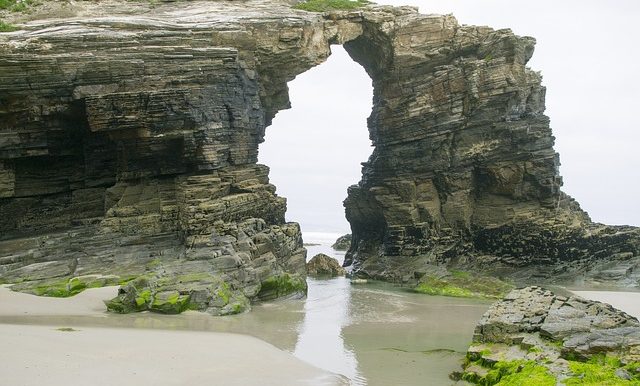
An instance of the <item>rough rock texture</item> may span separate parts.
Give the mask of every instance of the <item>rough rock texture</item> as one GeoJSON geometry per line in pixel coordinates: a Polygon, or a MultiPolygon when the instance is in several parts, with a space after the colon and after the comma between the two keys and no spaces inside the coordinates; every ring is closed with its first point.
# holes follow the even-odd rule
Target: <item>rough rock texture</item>
{"type": "Polygon", "coordinates": [[[331,245],[332,249],[339,251],[346,251],[350,248],[351,244],[352,238],[351,234],[345,234],[347,235],[340,236],[332,246],[331,245]]]}
{"type": "Polygon", "coordinates": [[[585,358],[597,353],[611,352],[630,356],[633,361],[640,361],[640,324],[637,319],[607,304],[583,299],[577,296],[566,297],[556,295],[550,291],[537,287],[528,287],[511,291],[503,300],[493,304],[478,323],[474,335],[474,342],[489,343],[504,343],[508,344],[519,343],[527,334],[539,334],[540,338],[562,343],[562,351],[564,355],[585,358]]]}
{"type": "Polygon", "coordinates": [[[185,307],[221,313],[242,308],[235,304],[305,291],[298,279],[305,273],[305,254],[298,225],[284,222],[285,203],[268,180],[268,167],[256,164],[259,143],[276,112],[289,106],[286,82],[329,57],[331,44],[341,44],[374,80],[374,108],[368,123],[375,151],[364,167],[361,184],[350,188],[345,205],[354,236],[347,260],[360,275],[399,281],[417,280],[429,264],[457,265],[496,271],[524,272],[534,264],[542,276],[556,276],[563,270],[571,277],[598,262],[599,277],[637,286],[639,235],[637,228],[594,226],[574,201],[562,194],[548,118],[544,116],[544,89],[540,84],[540,75],[524,67],[533,52],[534,39],[486,27],[460,26],[452,16],[420,15],[415,9],[371,6],[361,10],[312,13],[292,9],[286,1],[190,1],[151,5],[146,2],[126,4],[110,1],[66,4],[61,18],[32,21],[21,31],[0,34],[0,280],[16,284],[15,289],[56,296],[69,296],[87,287],[138,280],[124,287],[111,307],[123,312],[142,308],[172,313],[185,307]],[[233,296],[219,295],[227,287],[233,296]]]}
{"type": "Polygon", "coordinates": [[[514,36],[511,31],[459,25],[452,16],[427,16],[415,14],[374,16],[365,14],[364,33],[356,39],[345,44],[346,49],[372,76],[374,88],[374,107],[368,123],[375,150],[363,169],[363,178],[357,186],[351,186],[345,205],[354,238],[345,263],[353,263],[356,274],[396,281],[412,281],[426,264],[443,264],[492,271],[499,274],[518,272],[525,277],[536,275],[557,279],[563,274],[572,281],[577,276],[638,286],[640,257],[640,230],[630,227],[611,227],[592,223],[575,201],[561,192],[562,180],[558,173],[559,159],[553,148],[554,140],[545,114],[545,92],[540,75],[525,67],[534,49],[534,38],[514,36]]]}
{"type": "Polygon", "coordinates": [[[549,372],[561,380],[576,376],[576,362],[588,362],[595,365],[621,366],[628,364],[636,365],[640,358],[640,322],[635,318],[607,304],[588,300],[575,296],[567,297],[558,295],[539,287],[529,287],[511,291],[504,299],[492,305],[477,324],[473,339],[474,343],[469,350],[468,355],[469,361],[466,366],[467,379],[478,381],[477,376],[484,377],[486,372],[476,367],[495,368],[497,362],[531,361],[546,368],[549,372]],[[606,363],[598,364],[597,359],[606,357],[610,358],[606,363]]]}
{"type": "Polygon", "coordinates": [[[307,269],[307,274],[310,276],[327,276],[329,277],[342,276],[346,275],[346,271],[339,263],[336,259],[321,253],[314,256],[306,265],[307,269]]]}
{"type": "Polygon", "coordinates": [[[134,15],[118,15],[121,4],[107,2],[87,13],[104,11],[111,16],[32,22],[24,31],[0,35],[0,246],[0,279],[17,284],[14,289],[54,296],[69,296],[86,287],[118,283],[141,277],[123,288],[109,308],[119,312],[147,309],[173,313],[188,308],[224,313],[243,311],[248,302],[305,292],[305,253],[298,224],[284,222],[285,199],[275,195],[275,187],[268,182],[268,167],[256,165],[258,145],[263,139],[264,130],[276,111],[287,106],[286,81],[325,59],[329,52],[319,15],[293,11],[283,4],[255,3],[255,7],[229,2],[195,2],[149,9],[150,4],[138,4],[134,15]],[[279,72],[285,63],[291,74],[279,72]]]}

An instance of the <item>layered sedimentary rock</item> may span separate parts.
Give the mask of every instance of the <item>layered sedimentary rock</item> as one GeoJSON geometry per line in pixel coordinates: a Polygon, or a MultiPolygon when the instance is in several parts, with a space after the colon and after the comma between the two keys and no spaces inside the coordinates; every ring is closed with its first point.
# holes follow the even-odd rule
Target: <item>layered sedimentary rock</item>
{"type": "Polygon", "coordinates": [[[142,2],[124,10],[118,2],[104,1],[97,5],[80,3],[66,10],[68,18],[32,21],[20,31],[0,35],[0,280],[16,284],[14,289],[64,296],[94,286],[131,281],[109,307],[117,311],[150,309],[169,313],[192,308],[218,313],[238,312],[251,301],[304,292],[305,254],[298,225],[284,222],[286,204],[268,181],[268,168],[257,164],[258,145],[276,112],[289,106],[286,82],[329,57],[331,44],[343,44],[353,59],[362,64],[374,82],[374,108],[368,123],[375,151],[363,169],[363,181],[351,188],[344,206],[354,234],[347,260],[358,274],[398,281],[418,280],[427,265],[440,264],[513,270],[545,263],[557,270],[561,261],[575,263],[575,270],[595,261],[610,265],[597,271],[614,279],[635,283],[640,238],[635,228],[594,226],[574,201],[563,195],[548,117],[544,116],[544,92],[539,75],[525,67],[535,45],[533,39],[486,27],[460,26],[452,16],[420,15],[415,9],[371,6],[355,11],[336,11],[320,14],[292,9],[290,3],[274,1],[192,1],[153,6],[142,2]]]}
{"type": "Polygon", "coordinates": [[[286,200],[275,195],[275,187],[268,182],[268,167],[256,164],[258,145],[263,139],[265,127],[278,109],[286,107],[286,82],[294,76],[274,70],[286,65],[294,75],[322,61],[329,53],[318,16],[292,12],[287,5],[272,12],[268,3],[256,3],[252,12],[244,4],[204,2],[185,4],[182,10],[171,7],[153,9],[155,16],[119,15],[116,7],[108,9],[109,17],[36,22],[23,31],[0,36],[0,150],[1,202],[0,277],[15,289],[55,296],[70,295],[87,287],[129,282],[108,308],[120,312],[148,309],[163,312],[179,312],[188,307],[220,314],[245,310],[248,302],[305,292],[305,255],[298,224],[284,222],[286,200]]]}
{"type": "Polygon", "coordinates": [[[368,124],[375,150],[363,169],[363,177],[358,185],[350,187],[345,204],[347,218],[351,224],[353,239],[346,261],[358,275],[404,282],[418,282],[433,264],[484,271],[529,280],[532,276],[568,280],[612,281],[638,287],[640,260],[640,231],[635,227],[594,225],[576,202],[561,191],[562,180],[558,173],[559,158],[553,147],[554,141],[545,110],[545,89],[541,84],[541,75],[525,67],[534,50],[534,38],[514,36],[510,31],[471,26],[460,26],[453,17],[410,14],[390,18],[368,16],[365,12],[363,35],[345,44],[345,48],[370,74],[374,87],[374,105],[368,124]]]}
{"type": "Polygon", "coordinates": [[[502,378],[511,377],[513,384],[529,383],[540,384],[572,384],[584,378],[596,384],[610,382],[633,385],[640,381],[640,324],[637,319],[609,305],[575,296],[561,296],[539,287],[528,287],[511,291],[504,299],[492,305],[476,326],[472,345],[468,352],[463,378],[476,384],[495,384],[502,378]],[[515,377],[521,377],[522,382],[516,382],[515,377]],[[542,382],[543,378],[552,382],[542,382]]]}

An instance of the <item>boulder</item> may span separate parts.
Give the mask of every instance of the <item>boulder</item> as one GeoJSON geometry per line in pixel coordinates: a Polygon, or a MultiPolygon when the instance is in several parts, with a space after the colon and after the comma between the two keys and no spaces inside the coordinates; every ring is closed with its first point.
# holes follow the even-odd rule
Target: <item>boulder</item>
{"type": "Polygon", "coordinates": [[[558,381],[590,379],[594,382],[604,382],[616,377],[640,383],[640,378],[635,370],[640,360],[640,322],[635,318],[607,304],[588,300],[575,296],[563,296],[539,287],[528,287],[511,291],[505,298],[492,305],[477,324],[472,344],[467,353],[468,360],[458,377],[477,384],[494,384],[503,377],[509,377],[511,384],[521,384],[529,377],[537,376],[547,384],[554,384],[558,381]],[[486,370],[482,373],[477,371],[478,365],[486,370]]]}
{"type": "Polygon", "coordinates": [[[335,243],[331,246],[334,250],[341,251],[345,251],[349,249],[351,245],[352,238],[351,234],[345,234],[337,239],[335,243]]]}
{"type": "Polygon", "coordinates": [[[329,276],[327,277],[343,276],[346,274],[346,270],[342,267],[336,259],[321,253],[314,256],[307,264],[307,274],[310,276],[329,276]]]}

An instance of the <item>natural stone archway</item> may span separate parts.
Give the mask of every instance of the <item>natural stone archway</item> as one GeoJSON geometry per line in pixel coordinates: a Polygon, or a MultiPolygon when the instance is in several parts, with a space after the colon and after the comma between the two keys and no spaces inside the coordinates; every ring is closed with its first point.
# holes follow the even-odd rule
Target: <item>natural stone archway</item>
{"type": "Polygon", "coordinates": [[[350,189],[345,205],[354,236],[349,256],[358,274],[398,281],[415,281],[433,264],[478,267],[496,272],[525,272],[533,265],[545,275],[557,275],[557,269],[573,272],[598,264],[616,268],[595,270],[616,280],[638,285],[632,267],[638,263],[640,237],[636,228],[594,226],[574,201],[562,194],[548,118],[544,116],[544,91],[538,74],[526,68],[535,41],[485,27],[459,26],[452,16],[421,16],[413,8],[371,7],[358,11],[317,14],[293,10],[285,2],[178,2],[149,9],[142,3],[133,15],[122,15],[114,1],[110,17],[92,18],[88,8],[82,18],[34,23],[25,31],[0,35],[0,231],[0,278],[20,290],[64,296],[88,287],[139,278],[124,287],[111,309],[122,312],[149,309],[161,312],[178,312],[189,307],[216,313],[240,312],[252,301],[304,292],[304,252],[298,224],[284,223],[285,201],[268,181],[268,168],[257,164],[257,147],[276,112],[289,106],[286,82],[328,58],[331,43],[341,43],[374,80],[374,108],[368,123],[375,151],[364,167],[362,182],[350,189]]]}
{"type": "Polygon", "coordinates": [[[631,227],[608,227],[592,223],[575,201],[561,192],[562,180],[558,173],[558,157],[553,148],[554,139],[544,109],[545,88],[541,86],[541,76],[525,66],[533,53],[534,38],[514,36],[510,30],[495,31],[487,27],[459,26],[452,16],[427,16],[410,13],[391,19],[364,16],[362,35],[344,46],[367,70],[374,81],[374,108],[368,122],[375,151],[363,170],[363,178],[359,185],[351,187],[345,204],[347,217],[352,226],[353,243],[347,257],[358,274],[395,281],[414,281],[435,265],[448,265],[525,278],[531,276],[575,279],[576,274],[599,280],[617,280],[633,286],[638,286],[638,276],[632,272],[639,263],[639,230],[631,227]]]}

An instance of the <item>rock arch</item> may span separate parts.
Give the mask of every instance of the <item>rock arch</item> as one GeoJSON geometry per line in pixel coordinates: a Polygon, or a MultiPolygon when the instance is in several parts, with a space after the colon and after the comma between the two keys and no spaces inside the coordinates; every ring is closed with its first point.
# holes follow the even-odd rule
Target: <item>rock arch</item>
{"type": "Polygon", "coordinates": [[[240,312],[249,302],[304,291],[304,251],[298,225],[284,223],[285,201],[268,181],[268,168],[257,164],[257,147],[276,112],[289,106],[286,82],[328,58],[330,43],[343,43],[348,52],[373,77],[374,105],[368,124],[375,151],[363,169],[362,182],[350,188],[345,207],[355,238],[348,255],[358,274],[398,281],[415,281],[430,264],[443,264],[521,273],[546,262],[550,270],[573,272],[601,263],[630,268],[612,273],[615,280],[637,281],[630,267],[638,261],[639,240],[636,228],[594,226],[574,201],[561,193],[557,157],[544,108],[544,92],[539,75],[525,67],[533,51],[533,39],[485,27],[459,26],[452,16],[419,15],[414,8],[372,7],[357,11],[320,14],[297,11],[280,2],[248,1],[160,5],[142,16],[122,15],[34,23],[21,32],[0,35],[0,162],[0,279],[18,283],[15,289],[66,296],[85,287],[141,277],[124,287],[111,309],[119,311],[150,309],[161,312],[178,312],[187,307],[218,313],[240,312]]]}

